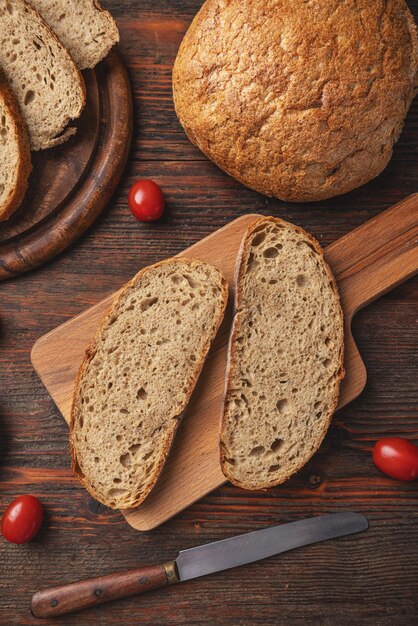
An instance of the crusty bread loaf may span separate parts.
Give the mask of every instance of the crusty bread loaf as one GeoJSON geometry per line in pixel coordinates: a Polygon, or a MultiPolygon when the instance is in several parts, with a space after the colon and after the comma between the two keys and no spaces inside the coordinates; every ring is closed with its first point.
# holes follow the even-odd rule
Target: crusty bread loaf
{"type": "Polygon", "coordinates": [[[283,482],[304,465],[321,444],[337,404],[340,381],[343,375],[343,319],[336,284],[318,243],[301,228],[271,217],[257,220],[248,230],[242,244],[237,267],[236,290],[236,309],[230,341],[225,400],[220,432],[221,468],[226,477],[236,485],[248,489],[267,488],[283,482]]]}
{"type": "Polygon", "coordinates": [[[49,26],[57,35],[61,42],[65,46],[80,69],[92,68],[107,55],[112,46],[119,41],[119,33],[115,22],[110,13],[103,8],[97,0],[29,0],[30,4],[38,11],[49,26]]]}
{"type": "Polygon", "coordinates": [[[227,283],[217,269],[203,262],[181,258],[173,258],[144,269],[125,287],[102,323],[81,367],[74,395],[70,431],[70,444],[74,469],[81,482],[97,500],[113,508],[128,508],[140,504],[152,489],[162,469],[184,410],[194,387],[211,344],[223,317],[228,295],[227,283]]]}
{"type": "Polygon", "coordinates": [[[50,147],[63,142],[76,131],[66,127],[71,120],[79,117],[85,102],[85,89],[83,79],[72,58],[34,8],[22,0],[1,0],[0,5],[0,62],[9,83],[15,93],[28,129],[31,148],[37,150],[50,147]]]}
{"type": "Polygon", "coordinates": [[[418,66],[417,31],[412,17],[404,0],[231,0],[206,0],[190,27],[180,47],[173,71],[173,87],[176,112],[190,140],[220,167],[246,185],[269,196],[276,196],[284,200],[304,202],[325,199],[352,190],[377,176],[389,162],[414,94],[414,81],[418,66]]]}
{"type": "Polygon", "coordinates": [[[31,158],[27,130],[16,99],[0,69],[0,221],[8,218],[19,206],[25,194],[31,169],[31,158]]]}

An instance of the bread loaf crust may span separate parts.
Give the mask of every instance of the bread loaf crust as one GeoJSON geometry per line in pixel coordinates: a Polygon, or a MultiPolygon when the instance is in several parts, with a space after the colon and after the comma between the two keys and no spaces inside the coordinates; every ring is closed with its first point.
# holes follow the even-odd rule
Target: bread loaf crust
{"type": "Polygon", "coordinates": [[[8,110],[10,117],[13,122],[13,126],[14,140],[17,146],[19,157],[16,166],[16,179],[14,187],[3,205],[0,204],[0,221],[8,219],[19,207],[23,199],[27,189],[29,176],[31,171],[31,159],[29,141],[26,125],[23,120],[19,106],[15,96],[10,88],[6,79],[2,71],[0,69],[0,98],[3,102],[4,107],[8,110]]]}
{"type": "Polygon", "coordinates": [[[223,408],[220,423],[219,439],[220,463],[222,471],[227,479],[233,484],[241,488],[249,490],[267,489],[284,482],[303,467],[317,450],[327,431],[338,403],[339,391],[339,385],[345,374],[344,367],[344,359],[343,314],[339,298],[338,289],[334,276],[324,258],[323,250],[314,237],[302,229],[277,218],[271,216],[261,218],[249,226],[243,238],[237,260],[234,284],[235,282],[234,315],[230,334],[227,361],[223,408]],[[321,260],[322,265],[331,286],[337,298],[341,331],[339,368],[335,393],[331,400],[327,419],[321,423],[319,434],[319,443],[308,457],[304,457],[298,465],[282,476],[280,480],[265,479],[260,481],[255,485],[239,479],[234,473],[232,467],[228,462],[228,443],[226,433],[226,423],[228,416],[227,404],[233,384],[233,376],[232,372],[234,365],[237,361],[237,338],[240,325],[240,312],[243,280],[247,267],[246,261],[254,232],[269,223],[281,225],[292,228],[306,239],[321,260]]]}
{"type": "Polygon", "coordinates": [[[139,498],[131,498],[122,504],[116,505],[102,496],[82,473],[77,458],[77,448],[74,436],[74,431],[80,411],[79,402],[79,395],[80,385],[91,361],[96,353],[97,345],[101,337],[101,332],[111,318],[118,304],[133,285],[137,284],[145,273],[152,269],[162,267],[169,264],[190,267],[208,265],[201,262],[183,257],[174,257],[142,269],[119,293],[108,314],[103,318],[92,344],[87,351],[78,374],[73,399],[70,423],[70,451],[73,470],[81,483],[91,494],[95,499],[112,508],[131,508],[140,505],[152,490],[160,475],[172,445],[177,430],[190,397],[198,379],[212,342],[222,321],[228,298],[228,286],[227,282],[220,272],[216,270],[221,280],[221,301],[220,312],[214,322],[214,332],[208,338],[200,355],[194,376],[184,394],[185,398],[181,412],[172,420],[170,432],[157,464],[154,468],[148,485],[139,498]]]}
{"type": "Polygon", "coordinates": [[[404,0],[264,0],[207,0],[193,21],[179,49],[173,72],[173,88],[176,113],[190,140],[221,168],[244,184],[266,195],[297,202],[323,200],[349,191],[367,182],[382,172],[390,159],[415,91],[418,62],[416,25],[404,0]]]}

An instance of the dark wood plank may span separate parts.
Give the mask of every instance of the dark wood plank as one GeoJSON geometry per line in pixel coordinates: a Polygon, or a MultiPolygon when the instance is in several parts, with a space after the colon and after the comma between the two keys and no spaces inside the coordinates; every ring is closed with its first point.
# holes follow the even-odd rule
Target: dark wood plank
{"type": "MultiPolygon", "coordinates": [[[[35,624],[29,612],[30,595],[42,587],[172,559],[178,550],[272,524],[321,513],[352,509],[362,512],[370,519],[370,530],[360,535],[313,546],[258,564],[154,592],[149,595],[43,623],[84,625],[233,625],[237,624],[355,626],[414,626],[418,621],[417,581],[418,570],[417,484],[398,483],[380,474],[371,461],[370,450],[376,438],[392,433],[418,440],[417,384],[417,325],[418,280],[410,280],[359,313],[354,320],[354,334],[368,371],[368,383],[361,397],[336,415],[322,449],[296,477],[270,492],[249,494],[226,484],[155,531],[142,535],[129,528],[120,515],[96,504],[70,475],[66,425],[31,368],[28,352],[40,335],[96,302],[125,282],[140,266],[179,251],[245,212],[270,213],[295,221],[313,232],[325,246],[417,189],[418,159],[418,102],[413,105],[390,167],[379,179],[344,197],[311,206],[289,205],[263,197],[242,187],[208,162],[187,141],[175,117],[170,96],[170,68],[183,32],[201,4],[200,0],[108,0],[123,30],[121,47],[134,85],[136,124],[133,149],[124,179],[113,201],[92,230],[63,255],[32,273],[0,284],[0,509],[19,493],[33,493],[41,498],[47,510],[46,523],[37,540],[26,546],[11,546],[0,540],[0,625],[35,624]],[[126,193],[133,179],[145,175],[158,179],[167,191],[169,211],[162,223],[145,226],[133,222],[126,206],[126,193]]],[[[418,0],[411,0],[410,5],[418,19],[418,0]]]]}

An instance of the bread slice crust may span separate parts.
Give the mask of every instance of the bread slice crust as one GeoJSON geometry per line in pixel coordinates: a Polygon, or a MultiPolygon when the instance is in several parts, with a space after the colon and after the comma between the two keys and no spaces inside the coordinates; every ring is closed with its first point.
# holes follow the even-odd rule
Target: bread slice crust
{"type": "MultiPolygon", "coordinates": [[[[73,470],[83,486],[88,490],[95,499],[112,508],[132,508],[142,503],[154,487],[163,468],[185,409],[198,379],[208,352],[223,318],[228,298],[228,284],[219,270],[203,262],[181,257],[174,257],[142,269],[121,291],[109,312],[102,321],[90,347],[87,351],[79,371],[73,398],[70,426],[70,449],[73,470]],[[213,297],[214,311],[211,328],[206,328],[202,334],[204,340],[198,355],[196,355],[184,387],[181,401],[175,407],[174,414],[170,414],[170,419],[165,432],[165,438],[156,458],[151,473],[142,483],[135,482],[129,494],[112,497],[103,494],[103,489],[97,487],[97,481],[88,476],[79,452],[79,443],[77,439],[77,430],[80,426],[80,417],[82,416],[81,397],[83,382],[88,375],[90,366],[98,350],[104,330],[112,323],[120,308],[134,290],[142,285],[150,272],[160,271],[173,271],[173,281],[177,279],[177,274],[199,271],[207,272],[215,277],[216,286],[213,297]]],[[[135,441],[130,441],[128,445],[137,445],[144,442],[135,434],[135,441]]],[[[150,416],[157,410],[155,404],[147,409],[150,416]]],[[[161,386],[161,395],[167,394],[163,380],[161,386]]],[[[173,333],[179,332],[180,326],[173,325],[173,333]]],[[[146,421],[148,416],[141,415],[141,420],[146,421]]],[[[186,340],[183,349],[187,351],[186,340]]],[[[142,368],[138,366],[140,374],[142,368]]]]}
{"type": "Polygon", "coordinates": [[[85,105],[86,95],[84,80],[79,70],[70,55],[53,32],[34,8],[24,0],[6,0],[0,7],[0,30],[3,34],[3,41],[0,37],[0,62],[7,79],[17,98],[21,112],[27,126],[31,149],[35,151],[59,145],[65,141],[76,132],[76,127],[67,127],[71,121],[79,117],[85,105]]]}
{"type": "MultiPolygon", "coordinates": [[[[235,284],[234,317],[229,341],[224,400],[220,424],[219,444],[221,469],[227,479],[238,487],[249,490],[267,489],[284,482],[303,467],[317,450],[325,436],[338,403],[340,381],[344,378],[344,330],[343,315],[335,279],[324,257],[321,247],[312,236],[301,228],[274,217],[263,217],[250,225],[242,241],[236,267],[235,284]],[[265,461],[262,470],[263,476],[255,480],[249,475],[243,478],[239,463],[231,449],[231,433],[234,438],[234,431],[227,422],[235,417],[231,404],[240,388],[237,382],[237,371],[240,377],[239,364],[243,357],[238,355],[243,328],[243,320],[246,313],[245,306],[242,302],[243,296],[243,283],[248,263],[252,241],[269,225],[287,229],[314,252],[321,266],[331,291],[337,316],[337,331],[335,337],[328,340],[336,343],[336,363],[333,378],[334,392],[328,403],[326,413],[322,415],[316,434],[316,442],[314,447],[301,455],[299,459],[293,460],[286,469],[286,458],[280,459],[280,463],[270,476],[268,471],[271,467],[276,468],[278,458],[274,454],[274,449],[286,443],[284,434],[280,430],[280,425],[274,435],[275,439],[271,449],[266,449],[266,453],[271,456],[265,461]]],[[[254,447],[250,452],[258,450],[257,441],[244,441],[248,448],[254,447]]],[[[278,349],[277,360],[278,372],[282,367],[281,356],[278,349]]],[[[272,389],[279,397],[282,393],[279,388],[282,381],[278,380],[277,388],[272,389]]],[[[286,390],[297,384],[289,378],[286,390]]],[[[270,426],[275,427],[275,421],[273,417],[270,426]]],[[[300,363],[301,373],[305,364],[300,363]]],[[[281,341],[284,337],[277,337],[277,342],[281,341]]],[[[291,431],[285,435],[292,436],[291,431]]],[[[253,306],[260,305],[256,301],[253,306]]],[[[284,287],[278,283],[278,288],[284,287]]]]}
{"type": "MultiPolygon", "coordinates": [[[[23,199],[27,189],[29,176],[31,171],[31,159],[29,141],[26,125],[22,117],[20,109],[17,100],[8,83],[2,71],[0,69],[0,110],[4,109],[5,123],[11,125],[9,132],[12,136],[4,137],[5,142],[12,141],[19,156],[14,164],[15,170],[9,193],[0,202],[0,221],[8,219],[19,207],[23,199]]],[[[7,166],[4,162],[3,166],[7,166]]]]}

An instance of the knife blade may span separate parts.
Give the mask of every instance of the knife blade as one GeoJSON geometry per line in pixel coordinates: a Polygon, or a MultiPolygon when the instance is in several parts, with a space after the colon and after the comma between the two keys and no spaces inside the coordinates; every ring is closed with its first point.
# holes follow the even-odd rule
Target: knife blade
{"type": "Polygon", "coordinates": [[[180,582],[258,561],[299,547],[329,539],[356,533],[367,529],[368,523],[363,515],[352,512],[347,512],[315,517],[267,528],[200,546],[181,551],[175,561],[178,573],[180,582]]]}
{"type": "Polygon", "coordinates": [[[32,598],[31,605],[32,614],[36,617],[43,618],[59,615],[137,594],[167,585],[181,582],[254,562],[306,545],[363,531],[368,528],[368,522],[363,515],[352,512],[346,512],[315,517],[267,528],[181,551],[175,560],[164,564],[144,567],[129,571],[77,582],[37,592],[32,598]]]}

